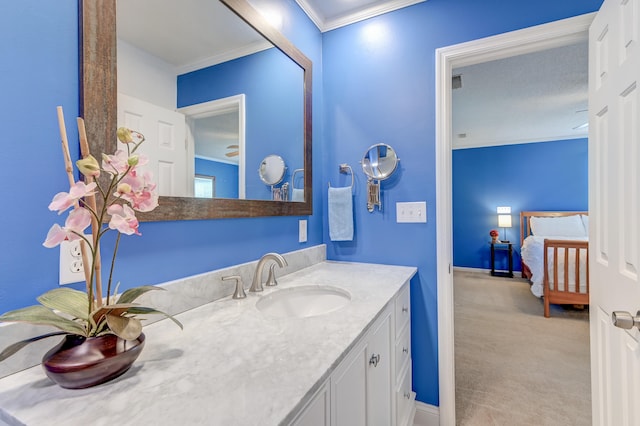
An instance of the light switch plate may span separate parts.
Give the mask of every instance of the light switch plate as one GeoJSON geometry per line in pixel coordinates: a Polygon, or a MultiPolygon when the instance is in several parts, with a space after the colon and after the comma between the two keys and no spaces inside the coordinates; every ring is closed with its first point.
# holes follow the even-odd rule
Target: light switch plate
{"type": "Polygon", "coordinates": [[[397,223],[427,223],[427,218],[426,201],[420,201],[418,202],[396,202],[396,211],[397,223]]]}

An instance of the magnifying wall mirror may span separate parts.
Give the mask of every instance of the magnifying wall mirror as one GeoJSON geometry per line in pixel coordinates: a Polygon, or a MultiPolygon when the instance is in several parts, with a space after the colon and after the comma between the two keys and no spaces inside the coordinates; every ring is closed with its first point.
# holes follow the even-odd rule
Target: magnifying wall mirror
{"type": "Polygon", "coordinates": [[[276,185],[283,181],[286,170],[286,166],[284,160],[278,155],[269,155],[263,159],[258,170],[260,179],[267,185],[276,185]]]}
{"type": "Polygon", "coordinates": [[[365,153],[362,162],[363,172],[368,176],[368,182],[367,186],[368,190],[367,207],[368,211],[372,213],[376,205],[381,211],[382,207],[380,193],[380,181],[387,179],[394,173],[397,167],[399,160],[395,151],[392,147],[386,144],[381,143],[371,146],[365,153]]]}
{"type": "MultiPolygon", "coordinates": [[[[259,107],[251,107],[252,112],[268,114],[273,111],[284,111],[279,121],[291,121],[291,117],[298,116],[297,121],[285,137],[280,133],[269,130],[254,131],[248,126],[244,144],[237,142],[224,142],[224,156],[230,163],[238,157],[244,156],[248,165],[254,164],[274,149],[268,140],[283,141],[291,146],[301,147],[295,157],[289,155],[287,144],[284,150],[294,169],[302,168],[304,172],[303,199],[297,202],[276,202],[260,197],[258,185],[263,185],[253,167],[247,168],[246,178],[256,180],[255,192],[250,181],[245,186],[247,194],[245,200],[241,190],[237,190],[238,199],[217,198],[209,199],[188,197],[190,190],[188,183],[184,192],[166,191],[160,194],[159,207],[153,211],[139,216],[140,220],[148,221],[295,215],[308,215],[312,213],[311,103],[312,83],[311,75],[312,67],[311,61],[287,39],[270,25],[246,0],[214,0],[203,2],[191,0],[184,2],[175,0],[175,5],[200,4],[209,6],[213,3],[223,5],[243,22],[263,37],[263,44],[267,45],[262,52],[279,51],[281,58],[276,61],[290,63],[298,85],[292,89],[301,94],[291,106],[274,108],[277,97],[272,97],[272,103],[264,102],[259,107]],[[262,147],[251,140],[257,133],[261,139],[262,147]]],[[[117,63],[120,47],[116,48],[117,40],[116,0],[104,0],[100,2],[80,0],[82,22],[81,35],[81,115],[84,119],[91,149],[94,154],[114,152],[116,147],[115,130],[118,126],[117,91],[126,87],[127,81],[117,82],[117,76],[120,71],[117,63]]],[[[211,13],[201,13],[199,25],[215,27],[211,13]],[[206,22],[207,17],[211,17],[211,22],[206,22]]],[[[275,123],[274,118],[263,118],[259,120],[265,123],[275,123]]],[[[203,174],[197,168],[191,172],[191,177],[203,174]]],[[[179,101],[176,107],[191,105],[179,101]]],[[[243,186],[242,179],[238,177],[239,186],[243,186]]],[[[154,76],[153,72],[148,72],[150,79],[154,76]]],[[[208,154],[195,154],[199,157],[204,157],[208,154]]],[[[190,102],[207,102],[203,100],[190,102]]]]}

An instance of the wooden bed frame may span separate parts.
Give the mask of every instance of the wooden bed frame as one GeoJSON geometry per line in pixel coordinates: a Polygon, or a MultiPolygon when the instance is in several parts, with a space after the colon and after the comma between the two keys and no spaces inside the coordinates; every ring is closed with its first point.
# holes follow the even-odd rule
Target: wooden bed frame
{"type": "MultiPolygon", "coordinates": [[[[551,274],[554,283],[558,282],[558,277],[563,277],[565,283],[569,283],[569,273],[568,269],[570,262],[575,262],[575,291],[569,291],[568,285],[564,285],[562,290],[558,290],[558,285],[551,289],[549,283],[550,273],[548,265],[548,256],[544,255],[544,279],[543,283],[544,295],[544,316],[548,318],[550,314],[550,304],[566,304],[589,305],[589,291],[588,242],[584,241],[554,240],[544,239],[544,253],[553,252],[554,264],[554,269],[551,274]],[[586,292],[580,292],[580,256],[582,251],[586,251],[586,292]],[[558,263],[559,249],[563,249],[564,263],[564,271],[558,271],[558,263]],[[573,258],[571,261],[569,254],[569,249],[574,249],[573,258]]],[[[525,237],[532,235],[530,223],[531,217],[559,217],[577,215],[588,215],[588,212],[561,212],[539,211],[528,211],[520,213],[520,246],[522,247],[525,237]]],[[[531,279],[531,271],[521,258],[522,276],[531,279]]]]}

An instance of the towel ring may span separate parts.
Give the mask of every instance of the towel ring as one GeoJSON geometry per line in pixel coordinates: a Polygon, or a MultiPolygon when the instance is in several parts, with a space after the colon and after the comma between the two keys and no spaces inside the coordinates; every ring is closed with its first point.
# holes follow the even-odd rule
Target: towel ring
{"type": "MultiPolygon", "coordinates": [[[[350,173],[351,175],[351,183],[350,188],[353,189],[354,185],[354,176],[352,168],[346,163],[344,163],[339,165],[339,172],[343,174],[346,174],[350,173]]],[[[328,187],[331,188],[331,184],[332,183],[328,182],[328,187]]]]}

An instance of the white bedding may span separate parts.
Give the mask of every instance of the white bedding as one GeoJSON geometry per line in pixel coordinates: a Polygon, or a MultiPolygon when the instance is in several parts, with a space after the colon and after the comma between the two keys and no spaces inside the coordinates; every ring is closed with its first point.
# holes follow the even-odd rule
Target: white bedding
{"type": "MultiPolygon", "coordinates": [[[[535,236],[531,235],[525,239],[521,248],[521,254],[523,262],[528,266],[532,273],[531,280],[532,281],[531,292],[537,297],[543,297],[544,261],[543,255],[545,239],[580,241],[588,241],[588,237],[546,236],[535,236]]],[[[580,292],[586,292],[586,252],[582,249],[580,257],[580,292]]],[[[569,290],[575,291],[575,265],[572,261],[569,266],[569,290]]],[[[559,272],[564,270],[564,249],[558,249],[559,272]]],[[[564,275],[559,273],[558,289],[564,289],[564,275]]],[[[553,270],[553,252],[549,249],[548,257],[550,270],[553,270]]],[[[575,259],[575,249],[570,249],[569,259],[575,259]]],[[[550,281],[550,287],[554,289],[554,283],[550,281]]],[[[551,281],[554,277],[550,274],[551,281]]]]}

